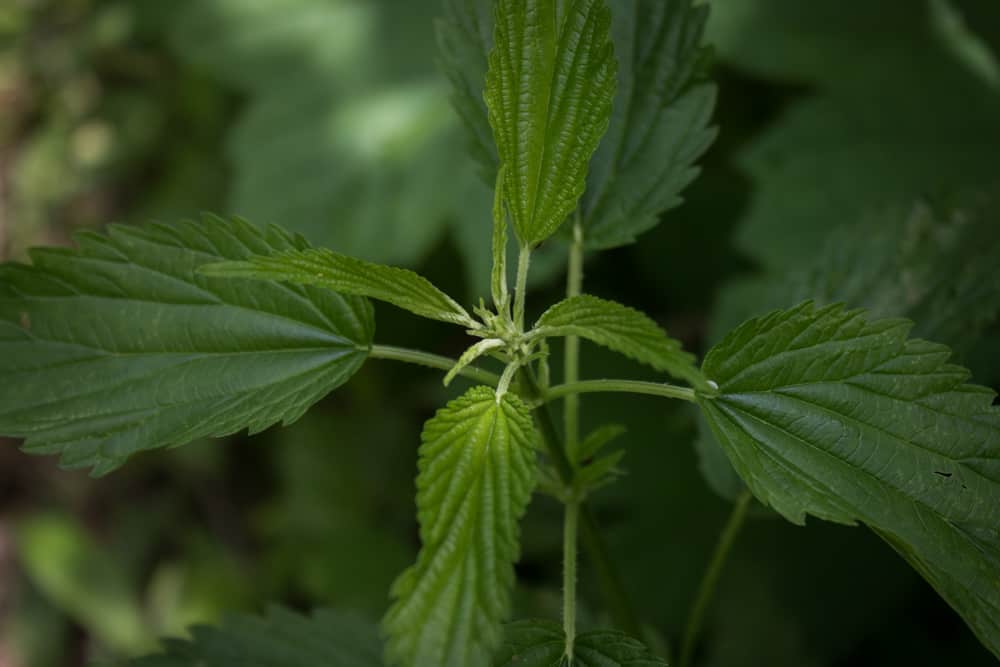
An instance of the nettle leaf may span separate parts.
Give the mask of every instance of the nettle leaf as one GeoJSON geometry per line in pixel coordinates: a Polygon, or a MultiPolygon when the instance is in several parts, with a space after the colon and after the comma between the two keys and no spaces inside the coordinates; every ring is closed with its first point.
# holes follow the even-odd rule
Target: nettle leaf
{"type": "Polygon", "coordinates": [[[1000,656],[1000,408],[992,406],[993,391],[966,383],[968,371],[947,363],[951,351],[944,346],[908,337],[909,321],[897,319],[867,321],[861,311],[849,311],[838,305],[817,308],[810,302],[745,323],[714,348],[705,359],[704,372],[721,387],[718,396],[698,399],[709,424],[739,474],[758,498],[795,523],[803,523],[806,514],[841,523],[863,522],[888,540],[935,588],[959,612],[985,645],[1000,656]]]}
{"type": "Polygon", "coordinates": [[[616,84],[616,63],[609,35],[611,19],[603,0],[497,0],[495,16],[494,48],[490,55],[486,83],[486,101],[501,164],[505,167],[505,190],[515,231],[522,243],[533,246],[550,237],[576,208],[584,189],[589,162],[608,125],[616,84]]]}
{"type": "Polygon", "coordinates": [[[279,422],[291,423],[319,399],[348,380],[366,358],[374,332],[373,312],[367,300],[304,287],[211,278],[199,274],[198,268],[213,261],[245,259],[256,253],[307,249],[306,241],[273,227],[262,232],[245,222],[210,217],[173,226],[112,227],[106,235],[78,234],[79,249],[48,248],[32,251],[32,265],[4,264],[0,272],[0,434],[26,438],[25,451],[41,454],[62,454],[62,465],[72,468],[93,466],[94,475],[108,473],[138,451],[184,444],[198,438],[224,436],[246,428],[255,433],[279,422]]]}
{"type": "Polygon", "coordinates": [[[483,89],[489,54],[493,47],[493,0],[444,0],[444,17],[436,23],[439,53],[442,69],[450,81],[452,89],[451,101],[466,130],[467,142],[471,155],[480,166],[484,181],[488,184],[493,184],[499,160],[490,125],[483,89]]]}
{"type": "Polygon", "coordinates": [[[619,65],[617,98],[609,128],[592,161],[586,191],[581,204],[585,243],[592,248],[606,248],[633,242],[638,234],[655,226],[661,213],[682,203],[679,194],[700,172],[694,165],[713,142],[717,131],[709,126],[716,99],[716,87],[702,80],[709,51],[701,42],[709,12],[707,4],[693,4],[691,0],[621,0],[614,4],[612,34],[619,65]]]}
{"type": "MultiPolygon", "coordinates": [[[[821,305],[840,302],[853,303],[879,317],[900,316],[915,321],[911,334],[948,344],[961,356],[1000,315],[1000,275],[995,268],[1000,262],[1000,245],[994,242],[1000,197],[989,193],[962,196],[960,203],[945,207],[919,202],[909,207],[895,207],[868,215],[864,224],[845,226],[833,232],[808,269],[741,280],[721,290],[710,330],[720,336],[745,320],[810,299],[821,305]]],[[[713,489],[732,500],[744,487],[706,427],[697,442],[701,468],[713,489]]]]}
{"type": "MultiPolygon", "coordinates": [[[[495,661],[496,667],[568,667],[568,663],[564,661],[565,637],[562,627],[556,623],[544,620],[524,620],[508,624],[505,629],[505,642],[495,661]]],[[[600,630],[582,633],[575,638],[572,667],[665,667],[668,663],[652,654],[642,643],[620,632],[600,630]]]]}
{"type": "Polygon", "coordinates": [[[423,546],[416,564],[401,575],[391,590],[394,602],[383,623],[388,638],[387,653],[392,660],[407,666],[440,665],[445,667],[487,664],[490,654],[500,641],[503,618],[508,614],[514,578],[514,564],[519,554],[519,520],[526,508],[536,481],[535,449],[537,438],[528,408],[515,396],[507,394],[498,402],[493,389],[478,386],[447,405],[425,424],[420,451],[417,504],[423,546]]]}
{"type": "Polygon", "coordinates": [[[202,267],[201,272],[214,277],[241,278],[289,282],[302,285],[314,285],[341,293],[368,297],[384,301],[424,317],[465,326],[476,326],[475,322],[461,306],[423,277],[410,270],[376,264],[340,254],[324,248],[307,248],[268,255],[256,255],[240,261],[218,263],[202,267]]]}
{"type": "Polygon", "coordinates": [[[679,342],[671,338],[650,318],[641,312],[618,303],[587,295],[578,295],[564,300],[554,305],[544,312],[535,325],[536,335],[551,336],[579,336],[684,380],[699,388],[708,388],[705,379],[696,366],[694,356],[683,351],[679,342]]]}
{"type": "Polygon", "coordinates": [[[273,607],[264,618],[238,614],[226,618],[219,627],[197,626],[192,629],[190,639],[166,640],[162,653],[134,659],[125,664],[129,667],[286,667],[383,667],[381,644],[374,624],[354,616],[326,610],[319,611],[310,617],[273,607]]]}

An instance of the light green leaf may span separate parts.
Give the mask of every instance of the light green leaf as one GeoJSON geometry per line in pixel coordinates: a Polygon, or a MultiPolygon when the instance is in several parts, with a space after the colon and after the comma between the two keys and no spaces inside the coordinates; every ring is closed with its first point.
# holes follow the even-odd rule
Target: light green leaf
{"type": "Polygon", "coordinates": [[[494,664],[499,667],[666,667],[667,662],[651,654],[647,648],[636,640],[620,632],[602,630],[585,632],[577,636],[575,643],[574,659],[571,665],[563,661],[565,636],[560,624],[543,620],[526,620],[512,623],[505,627],[505,643],[494,664]]]}
{"type": "Polygon", "coordinates": [[[848,311],[839,305],[817,308],[811,302],[743,324],[709,353],[703,371],[721,387],[718,396],[698,399],[709,423],[737,471],[757,497],[793,522],[802,523],[806,514],[841,523],[863,522],[888,540],[963,617],[987,648],[1000,655],[1000,411],[992,405],[994,392],[966,383],[968,371],[948,363],[949,348],[907,336],[911,323],[897,319],[867,321],[860,311],[848,311]]]}
{"type": "Polygon", "coordinates": [[[492,261],[491,278],[491,290],[494,303],[498,313],[509,313],[509,295],[507,277],[507,247],[508,243],[507,224],[507,216],[504,204],[504,177],[505,169],[501,168],[497,173],[493,211],[492,261]]]}
{"type": "Polygon", "coordinates": [[[716,132],[709,124],[716,100],[715,86],[702,80],[709,50],[701,44],[709,6],[687,0],[620,0],[613,5],[612,35],[619,62],[618,91],[610,126],[591,163],[586,192],[581,203],[584,235],[588,247],[605,248],[632,242],[638,234],[656,225],[662,212],[681,204],[680,192],[699,174],[694,164],[713,142],[716,132]]]}
{"type": "Polygon", "coordinates": [[[488,353],[492,350],[504,347],[506,344],[503,340],[494,338],[489,338],[480,341],[467,349],[448,372],[443,381],[444,385],[448,386],[451,382],[463,369],[483,355],[488,353]]]}
{"type": "Polygon", "coordinates": [[[519,554],[519,521],[529,501],[536,479],[535,447],[537,438],[528,408],[515,396],[507,394],[498,402],[492,389],[478,386],[447,405],[425,425],[420,450],[417,505],[423,547],[415,565],[402,574],[392,588],[393,604],[383,623],[388,639],[387,654],[393,661],[411,667],[429,666],[456,667],[485,664],[501,637],[501,624],[509,610],[514,574],[513,565],[519,554]]]}
{"type": "Polygon", "coordinates": [[[681,349],[680,343],[668,337],[665,331],[646,315],[636,310],[615,302],[588,295],[580,295],[566,299],[550,307],[535,324],[535,334],[542,336],[579,336],[686,381],[699,388],[708,388],[704,378],[695,365],[694,357],[681,349]]]}
{"type": "Polygon", "coordinates": [[[139,451],[183,444],[198,438],[232,434],[244,428],[256,433],[278,422],[291,423],[315,402],[350,378],[367,356],[374,328],[370,303],[311,288],[215,279],[199,275],[198,268],[213,261],[246,259],[255,253],[307,249],[305,241],[274,228],[262,232],[245,222],[206,217],[201,223],[189,222],[174,226],[112,227],[107,235],[79,234],[79,250],[43,248],[32,252],[33,266],[7,264],[0,267],[0,428],[0,434],[26,438],[25,451],[42,454],[62,453],[62,465],[73,468],[92,466],[94,474],[103,474],[121,465],[128,456],[139,451]]]}
{"type": "Polygon", "coordinates": [[[549,237],[576,208],[584,189],[589,162],[608,125],[616,83],[616,63],[610,40],[610,13],[602,0],[498,0],[495,12],[495,46],[490,55],[486,87],[486,101],[501,164],[506,167],[505,191],[515,231],[523,244],[534,246],[549,237]]]}
{"type": "Polygon", "coordinates": [[[268,255],[256,255],[241,261],[227,262],[208,265],[201,268],[203,274],[216,277],[256,279],[317,286],[341,293],[368,297],[388,302],[421,316],[473,328],[477,324],[462,307],[426,279],[410,270],[376,264],[340,254],[324,248],[309,248],[268,255]]]}
{"type": "Polygon", "coordinates": [[[197,626],[191,630],[191,639],[166,640],[163,653],[135,659],[126,663],[127,667],[273,667],[383,667],[377,628],[371,623],[355,616],[324,610],[309,617],[273,607],[264,618],[246,615],[233,615],[224,620],[219,627],[197,626]]]}

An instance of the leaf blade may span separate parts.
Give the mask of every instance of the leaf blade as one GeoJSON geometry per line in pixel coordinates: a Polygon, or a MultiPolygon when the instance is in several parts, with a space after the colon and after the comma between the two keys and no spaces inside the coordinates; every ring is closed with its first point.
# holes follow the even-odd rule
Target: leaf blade
{"type": "Polygon", "coordinates": [[[602,0],[498,0],[495,11],[494,47],[489,57],[486,88],[486,103],[501,165],[505,166],[505,189],[515,232],[522,243],[533,247],[554,233],[573,211],[584,191],[588,164],[608,125],[616,83],[616,62],[610,40],[610,13],[602,0]]]}
{"type": "Polygon", "coordinates": [[[376,628],[370,623],[352,615],[322,609],[307,617],[274,606],[263,618],[241,614],[228,616],[218,627],[197,626],[192,629],[190,639],[165,641],[162,653],[133,659],[127,663],[128,667],[194,667],[198,665],[210,665],[214,667],[241,667],[251,664],[261,667],[313,667],[320,665],[335,667],[382,667],[381,648],[376,628]]]}
{"type": "Polygon", "coordinates": [[[704,65],[710,52],[702,44],[709,6],[685,0],[625,0],[614,6],[612,32],[619,60],[618,93],[609,129],[593,158],[586,192],[581,203],[584,238],[589,248],[602,249],[634,242],[636,236],[658,224],[660,214],[681,204],[680,192],[700,173],[695,163],[715,140],[716,130],[709,125],[715,104],[716,86],[702,81],[704,65]]]}
{"type": "MultiPolygon", "coordinates": [[[[523,620],[508,624],[505,630],[505,644],[499,653],[495,664],[499,667],[561,667],[566,664],[563,660],[565,637],[562,627],[554,622],[542,620],[523,620]]],[[[650,653],[644,645],[622,633],[615,631],[597,630],[583,633],[577,636],[575,643],[573,667],[648,667],[667,666],[666,662],[650,653]]]]}
{"type": "Polygon", "coordinates": [[[324,293],[318,290],[214,280],[196,274],[200,265],[226,258],[239,259],[272,248],[305,248],[304,241],[273,228],[262,232],[241,221],[206,217],[202,223],[136,228],[112,227],[106,236],[87,234],[79,236],[79,250],[41,249],[32,252],[33,266],[7,264],[0,268],[0,373],[8,380],[0,390],[0,432],[26,439],[25,450],[37,453],[60,453],[65,467],[93,467],[94,474],[105,474],[138,451],[182,444],[201,437],[219,437],[248,427],[254,433],[278,422],[291,423],[314,402],[347,380],[366,358],[374,328],[370,306],[365,300],[324,293]]]}
{"type": "Polygon", "coordinates": [[[694,357],[682,350],[679,342],[671,338],[650,318],[641,312],[618,303],[589,295],[577,295],[563,300],[548,309],[537,321],[535,329],[538,335],[551,336],[579,336],[686,381],[699,388],[707,389],[708,385],[701,371],[696,367],[694,357]]]}
{"type": "Polygon", "coordinates": [[[206,265],[201,270],[206,276],[283,281],[304,285],[319,286],[339,293],[367,297],[388,302],[420,316],[449,323],[473,327],[477,324],[459,304],[420,275],[410,270],[382,265],[347,256],[324,248],[311,248],[270,255],[257,255],[238,262],[228,262],[206,265]]]}
{"type": "Polygon", "coordinates": [[[810,302],[745,323],[709,353],[703,368],[720,386],[718,397],[698,399],[711,427],[738,472],[756,496],[793,522],[803,523],[806,513],[840,523],[864,522],[885,538],[925,576],[995,654],[1000,653],[1000,628],[996,621],[1000,605],[1000,463],[1000,417],[990,390],[966,384],[967,370],[947,363],[950,352],[946,347],[907,337],[910,324],[904,320],[866,320],[859,311],[846,311],[839,305],[817,308],[810,302]]]}
{"type": "Polygon", "coordinates": [[[508,394],[498,401],[492,388],[476,387],[447,405],[425,425],[420,452],[417,503],[423,546],[416,564],[400,576],[392,590],[393,604],[382,623],[388,637],[387,656],[405,665],[451,665],[486,664],[500,637],[500,624],[509,609],[514,576],[513,565],[519,555],[518,522],[526,507],[535,484],[535,445],[537,438],[527,407],[515,396],[508,394]]]}

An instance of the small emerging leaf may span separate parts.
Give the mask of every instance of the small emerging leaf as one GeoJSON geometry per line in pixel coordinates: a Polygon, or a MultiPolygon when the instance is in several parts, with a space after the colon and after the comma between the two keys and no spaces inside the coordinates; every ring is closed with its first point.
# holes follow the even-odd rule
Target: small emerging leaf
{"type": "Polygon", "coordinates": [[[810,302],[751,321],[738,328],[707,355],[704,372],[721,387],[717,396],[698,399],[715,436],[742,478],[759,499],[795,523],[803,523],[806,513],[841,523],[865,522],[905,557],[964,618],[983,643],[1000,657],[1000,408],[993,406],[993,391],[966,383],[968,370],[946,363],[951,351],[943,346],[907,337],[911,324],[903,319],[866,320],[861,311],[848,311],[839,305],[817,308],[810,302]]]}
{"type": "Polygon", "coordinates": [[[496,25],[486,84],[486,102],[501,165],[505,168],[505,190],[515,231],[522,244],[533,246],[550,237],[576,208],[584,189],[589,161],[608,126],[616,84],[616,63],[610,39],[610,13],[602,0],[497,0],[495,14],[496,25]]]}
{"type": "Polygon", "coordinates": [[[564,662],[565,636],[560,624],[543,620],[525,620],[508,624],[505,629],[505,643],[495,662],[496,667],[666,667],[668,663],[652,654],[642,643],[620,632],[603,630],[585,632],[576,637],[573,660],[571,666],[564,662]]]}
{"type": "Polygon", "coordinates": [[[447,405],[426,423],[421,440],[417,497],[418,517],[423,545],[416,564],[401,575],[392,588],[393,604],[382,623],[388,636],[387,654],[391,660],[407,667],[485,665],[501,637],[501,623],[508,614],[514,578],[513,565],[519,555],[519,520],[526,508],[536,481],[535,445],[537,438],[528,408],[515,396],[507,394],[498,402],[493,388],[477,387],[447,405]]]}
{"type": "Polygon", "coordinates": [[[381,265],[346,256],[324,248],[310,248],[267,255],[258,255],[239,261],[215,263],[202,267],[201,272],[208,276],[231,278],[248,278],[318,286],[343,294],[363,296],[385,301],[423,317],[466,326],[475,327],[476,323],[462,307],[423,277],[409,270],[381,265]]]}
{"type": "Polygon", "coordinates": [[[468,348],[461,356],[452,368],[447,373],[443,381],[444,385],[448,386],[451,382],[462,370],[481,356],[492,350],[505,346],[504,341],[499,339],[484,339],[468,348]]]}
{"type": "Polygon", "coordinates": [[[585,438],[578,447],[578,454],[580,461],[585,461],[594,456],[603,448],[608,444],[625,434],[627,430],[626,427],[620,424],[606,424],[596,429],[589,434],[585,438]]]}
{"type": "Polygon", "coordinates": [[[307,249],[307,242],[273,227],[263,232],[242,221],[206,217],[201,223],[189,222],[173,226],[111,227],[107,235],[83,234],[76,236],[80,249],[48,248],[32,251],[33,265],[6,264],[0,267],[0,420],[0,434],[26,438],[24,449],[30,453],[62,454],[62,465],[72,468],[93,466],[94,475],[108,473],[138,451],[184,444],[198,438],[224,436],[246,428],[255,433],[279,422],[290,423],[326,394],[348,380],[366,358],[375,327],[369,302],[307,287],[213,279],[199,273],[200,266],[222,260],[242,260],[256,253],[307,249]]]}
{"type": "Polygon", "coordinates": [[[543,336],[579,336],[686,381],[698,388],[708,388],[704,377],[696,366],[694,357],[681,349],[680,343],[670,337],[651,319],[643,313],[618,303],[587,295],[580,295],[563,300],[551,307],[540,317],[535,326],[535,334],[543,336]]]}

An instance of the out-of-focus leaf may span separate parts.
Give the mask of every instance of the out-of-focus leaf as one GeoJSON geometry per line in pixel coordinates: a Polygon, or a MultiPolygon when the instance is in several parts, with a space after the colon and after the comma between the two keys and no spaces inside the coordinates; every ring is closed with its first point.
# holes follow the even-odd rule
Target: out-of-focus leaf
{"type": "Polygon", "coordinates": [[[55,604],[113,651],[133,653],[150,647],[155,639],[149,634],[136,591],[111,557],[70,518],[56,515],[41,515],[22,521],[16,528],[15,542],[21,562],[31,580],[55,604]]]}
{"type": "Polygon", "coordinates": [[[656,225],[662,212],[681,204],[680,193],[699,173],[694,164],[714,140],[715,130],[708,127],[715,102],[715,87],[701,80],[708,52],[701,42],[709,6],[686,0],[623,0],[612,4],[612,34],[618,61],[618,90],[610,126],[592,161],[586,191],[581,204],[585,243],[592,248],[606,248],[632,242],[638,234],[656,225]]]}
{"type": "Polygon", "coordinates": [[[241,260],[257,253],[307,249],[306,241],[274,228],[262,232],[242,221],[205,217],[201,223],[189,222],[173,226],[113,227],[107,235],[78,235],[79,250],[43,248],[32,253],[33,265],[6,264],[0,267],[0,372],[6,380],[0,388],[0,432],[25,439],[26,452],[61,455],[66,467],[92,467],[95,475],[105,474],[139,451],[183,444],[202,437],[220,437],[248,428],[253,432],[298,419],[312,404],[349,379],[365,360],[375,327],[369,302],[314,288],[238,280],[213,279],[197,274],[201,266],[222,260],[241,260]]]}
{"type": "Polygon", "coordinates": [[[191,630],[191,638],[184,640],[166,640],[163,653],[131,660],[126,665],[131,667],[271,667],[383,667],[380,641],[374,624],[353,616],[325,610],[308,617],[273,607],[265,617],[235,615],[228,618],[218,627],[197,626],[191,630]]]}

